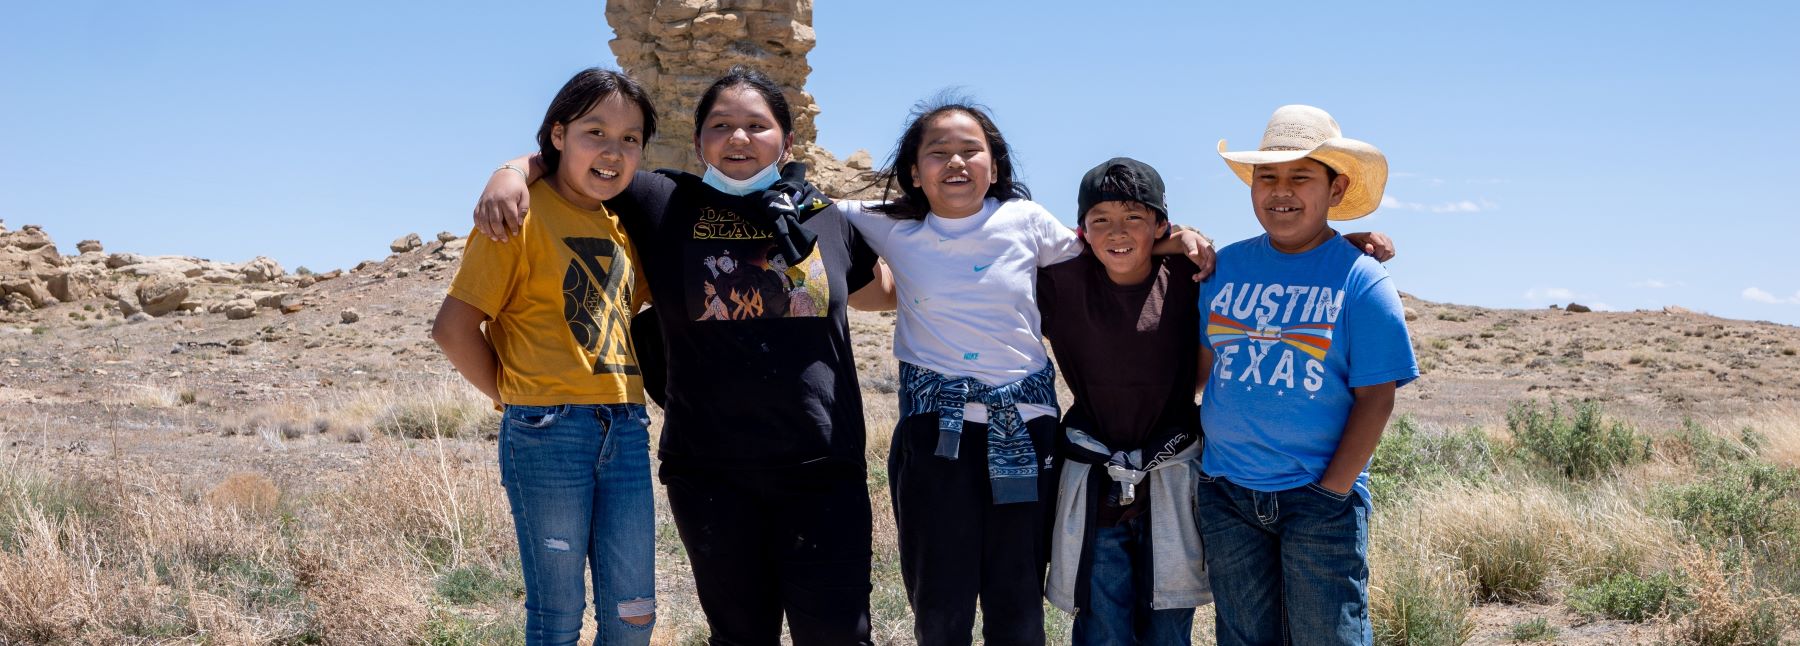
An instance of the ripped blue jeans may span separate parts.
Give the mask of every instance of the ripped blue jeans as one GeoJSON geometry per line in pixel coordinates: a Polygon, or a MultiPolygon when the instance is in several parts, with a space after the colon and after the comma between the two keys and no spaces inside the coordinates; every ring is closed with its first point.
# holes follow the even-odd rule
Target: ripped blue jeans
{"type": "Polygon", "coordinates": [[[643,404],[612,404],[606,405],[506,406],[499,441],[499,463],[518,538],[526,592],[526,642],[530,646],[576,644],[585,610],[586,572],[592,573],[598,630],[595,645],[646,645],[650,642],[653,620],[638,624],[624,620],[654,615],[654,516],[648,452],[648,421],[643,404]]]}

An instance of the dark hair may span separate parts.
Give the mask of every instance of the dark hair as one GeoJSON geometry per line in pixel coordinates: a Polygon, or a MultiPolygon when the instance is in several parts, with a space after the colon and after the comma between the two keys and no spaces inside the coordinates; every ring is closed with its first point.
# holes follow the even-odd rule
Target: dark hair
{"type": "Polygon", "coordinates": [[[703,131],[705,121],[720,94],[727,88],[745,87],[761,95],[767,103],[784,137],[793,134],[793,125],[789,103],[779,85],[764,73],[755,69],[739,65],[733,67],[706,90],[697,104],[694,119],[696,138],[703,131]]]}
{"type": "MultiPolygon", "coordinates": [[[[1101,194],[1126,195],[1142,195],[1148,192],[1148,179],[1131,167],[1123,164],[1115,164],[1108,167],[1098,187],[1101,194]]],[[[1137,200],[1125,200],[1141,207],[1145,210],[1154,213],[1158,222],[1167,221],[1166,215],[1156,207],[1137,200]]],[[[1083,211],[1077,215],[1077,227],[1084,226],[1087,213],[1083,211]]]]}
{"type": "Polygon", "coordinates": [[[555,124],[566,125],[584,115],[600,102],[613,95],[619,95],[635,103],[642,112],[644,124],[641,146],[646,146],[655,133],[656,127],[655,111],[648,94],[636,80],[621,72],[593,67],[578,72],[563,86],[552,100],[537,134],[540,155],[546,174],[554,175],[559,168],[561,153],[553,146],[552,135],[555,124]]]}
{"type": "Polygon", "coordinates": [[[876,175],[870,186],[883,186],[883,203],[868,207],[873,211],[898,219],[923,219],[930,210],[929,202],[922,188],[914,185],[913,168],[917,163],[925,129],[935,119],[953,112],[962,112],[974,119],[982,131],[994,162],[996,177],[985,196],[1003,201],[1011,199],[1031,199],[1029,189],[1017,179],[1010,148],[984,107],[974,103],[966,97],[941,94],[934,98],[915,104],[905,130],[897,142],[886,167],[876,175]],[[889,198],[895,190],[901,195],[889,198]]]}

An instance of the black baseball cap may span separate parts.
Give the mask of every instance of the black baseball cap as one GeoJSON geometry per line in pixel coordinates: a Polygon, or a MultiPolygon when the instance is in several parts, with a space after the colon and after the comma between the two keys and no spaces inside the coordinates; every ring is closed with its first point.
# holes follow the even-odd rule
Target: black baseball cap
{"type": "Polygon", "coordinates": [[[1083,222],[1088,211],[1098,203],[1109,201],[1132,201],[1142,203],[1158,213],[1164,221],[1169,217],[1164,198],[1165,185],[1159,173],[1148,164],[1126,157],[1117,157],[1102,163],[1088,171],[1082,178],[1078,193],[1078,223],[1083,222]],[[1115,181],[1108,187],[1106,180],[1109,173],[1119,175],[1127,181],[1115,181]]]}

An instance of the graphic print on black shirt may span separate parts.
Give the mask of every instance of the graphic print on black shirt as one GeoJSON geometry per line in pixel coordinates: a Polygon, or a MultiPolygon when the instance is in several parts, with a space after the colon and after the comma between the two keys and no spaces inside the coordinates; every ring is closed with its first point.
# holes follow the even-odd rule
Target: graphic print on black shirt
{"type": "Polygon", "coordinates": [[[827,316],[829,302],[829,287],[823,261],[817,248],[797,267],[790,267],[779,252],[771,233],[740,217],[735,211],[720,207],[703,207],[686,246],[684,274],[688,277],[684,285],[689,312],[698,312],[695,321],[730,320],[827,316]]]}
{"type": "Polygon", "coordinates": [[[639,374],[628,335],[625,314],[631,307],[635,279],[630,262],[621,262],[617,256],[618,246],[613,240],[603,238],[567,237],[562,240],[574,254],[563,279],[564,314],[574,338],[584,349],[597,354],[593,374],[639,374]]]}

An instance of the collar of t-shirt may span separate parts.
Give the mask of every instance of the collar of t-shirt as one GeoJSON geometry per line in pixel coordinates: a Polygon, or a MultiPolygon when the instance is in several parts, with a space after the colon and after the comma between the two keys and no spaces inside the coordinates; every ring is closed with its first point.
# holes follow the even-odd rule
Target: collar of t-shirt
{"type": "Polygon", "coordinates": [[[982,209],[976,213],[962,218],[945,218],[937,215],[933,212],[927,214],[925,221],[927,225],[942,236],[956,236],[978,230],[998,209],[1001,204],[999,200],[990,197],[984,199],[982,209]]]}

